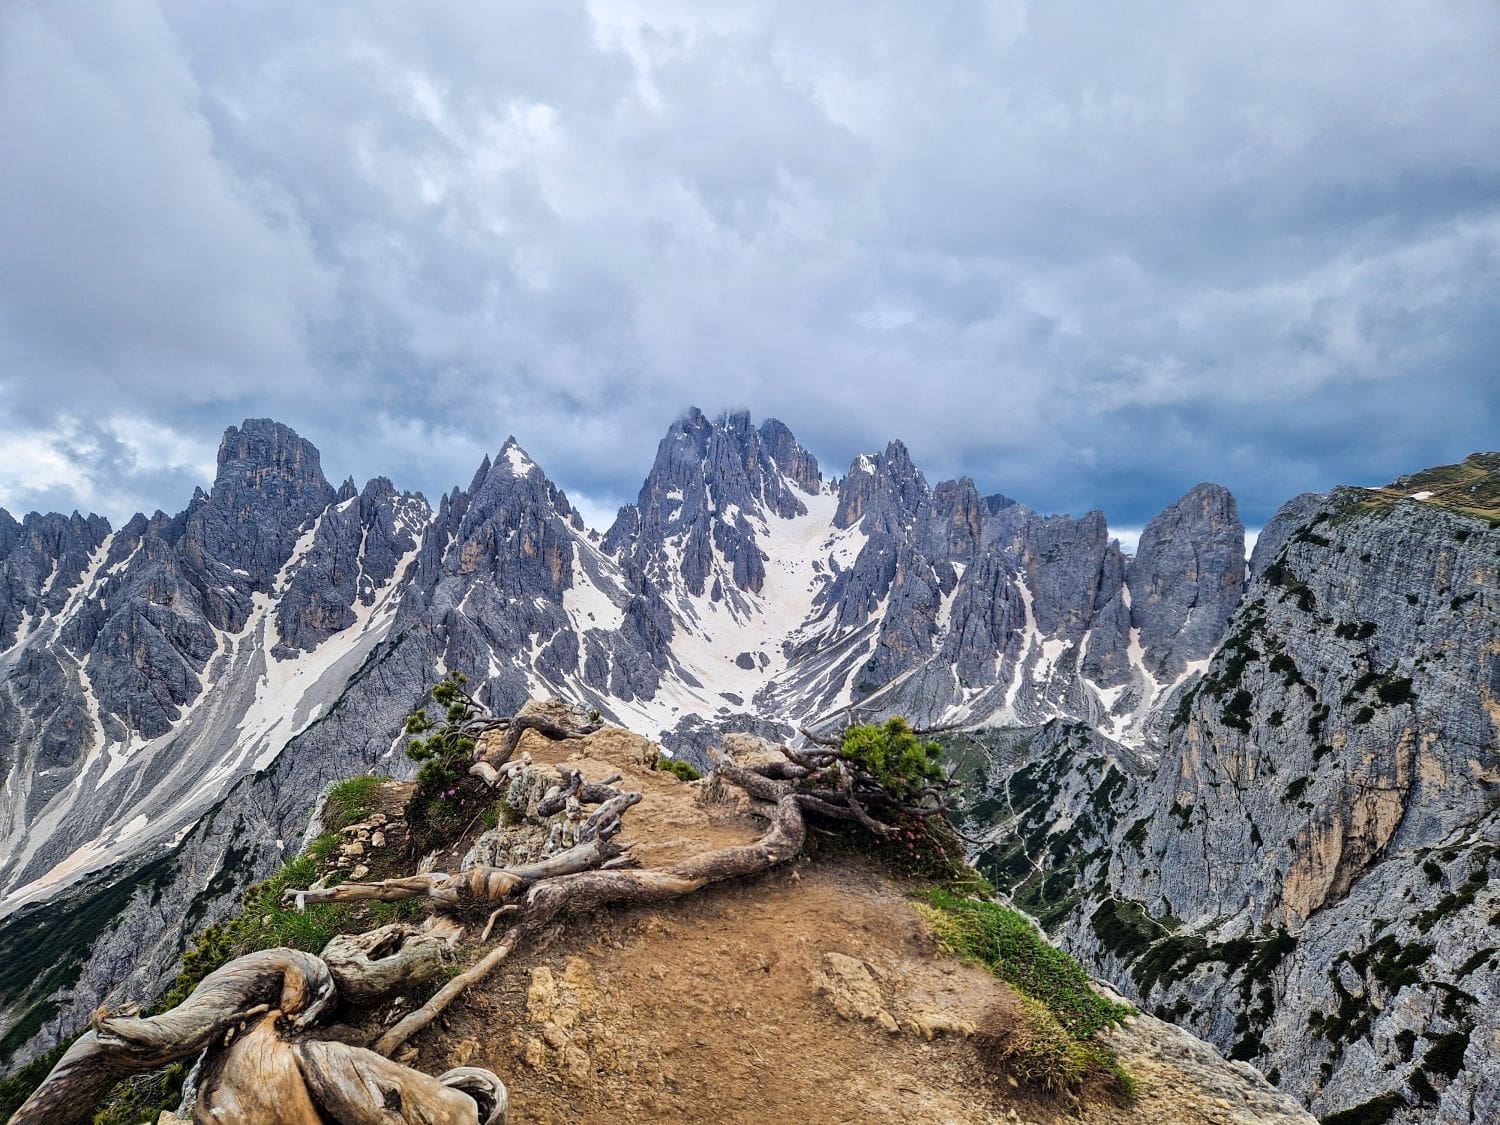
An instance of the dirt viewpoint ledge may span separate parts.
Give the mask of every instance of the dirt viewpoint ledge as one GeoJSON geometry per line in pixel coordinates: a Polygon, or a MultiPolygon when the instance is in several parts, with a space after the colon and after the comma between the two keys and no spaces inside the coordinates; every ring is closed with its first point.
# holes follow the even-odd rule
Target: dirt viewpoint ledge
{"type": "MultiPolygon", "coordinates": [[[[547,941],[526,943],[391,1053],[380,1047],[418,999],[344,1008],[326,1037],[392,1054],[394,1063],[429,1076],[476,1069],[498,1075],[508,1089],[510,1122],[636,1121],[853,1123],[858,1122],[1313,1122],[1244,1063],[1230,1063],[1202,1041],[1148,1016],[1136,1015],[1101,1036],[1136,1082],[1132,1099],[1086,1085],[1077,1093],[1049,1093],[984,1058],[1029,1002],[977,964],[946,954],[918,907],[923,889],[852,848],[814,845],[760,874],[718,882],[668,902],[609,906],[569,916],[547,941]]],[[[638,795],[611,841],[644,870],[670,868],[710,851],[747,846],[765,838],[774,806],[714,777],[689,783],[657,767],[656,744],[627,731],[606,727],[558,741],[530,728],[511,735],[499,826],[482,832],[482,819],[435,860],[435,870],[457,872],[466,853],[493,870],[536,856],[539,843],[581,817],[577,807],[545,816],[546,788],[576,770],[584,781],[638,795]]],[[[385,786],[378,820],[381,839],[401,840],[409,829],[396,814],[411,786],[385,786]]],[[[731,735],[725,748],[742,765],[780,759],[774,747],[731,735]]],[[[461,957],[474,947],[492,903],[464,903],[461,957]]],[[[350,847],[322,856],[323,869],[349,878],[370,856],[350,847]]],[[[527,709],[581,726],[555,703],[527,709]]],[[[481,738],[480,752],[497,750],[505,736],[495,731],[481,738]]],[[[420,909],[445,910],[441,887],[420,909]]]]}
{"type": "MultiPolygon", "coordinates": [[[[510,964],[451,1010],[447,1028],[419,1044],[418,1068],[434,1073],[463,1060],[501,1073],[510,1088],[512,1122],[559,1123],[586,1120],[766,1123],[949,1122],[1310,1122],[1314,1120],[1243,1064],[1230,1063],[1205,1043],[1149,1016],[1136,1016],[1106,1036],[1139,1081],[1137,1099],[1126,1107],[1107,1097],[1077,1105],[1033,1093],[984,1072],[970,1037],[989,1011],[1014,1002],[1014,992],[981,968],[943,954],[913,903],[914,886],[892,877],[874,862],[826,848],[759,877],[716,885],[667,905],[606,911],[533,957],[510,964]]],[[[574,744],[524,735],[519,747],[537,763],[579,769],[590,779],[621,772],[619,787],[643,793],[620,836],[645,867],[669,863],[685,855],[755,839],[766,827],[737,791],[708,780],[686,784],[645,764],[657,760],[654,743],[625,731],[607,727],[574,744]]],[[[731,736],[730,747],[740,761],[752,760],[765,746],[731,736]]]]}

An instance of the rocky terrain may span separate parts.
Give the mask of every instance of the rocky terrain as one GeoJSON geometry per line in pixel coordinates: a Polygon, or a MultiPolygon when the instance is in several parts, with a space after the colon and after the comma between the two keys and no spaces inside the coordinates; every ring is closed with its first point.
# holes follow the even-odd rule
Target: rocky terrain
{"type": "Polygon", "coordinates": [[[514,439],[432,508],[382,479],[333,488],[312,445],[282,425],[255,419],[225,433],[215,484],[178,515],[139,516],[115,532],[100,518],[4,517],[0,741],[3,910],[0,945],[14,947],[45,931],[64,955],[40,974],[23,960],[0,980],[7,1029],[0,1052],[21,1059],[75,1027],[124,969],[139,992],[158,985],[178,957],[184,924],[216,913],[299,838],[316,793],[330,781],[370,767],[401,774],[399,721],[438,669],[464,671],[499,712],[556,692],[655,735],[693,761],[723,729],[784,734],[857,703],[871,713],[906,711],[927,722],[1036,721],[1060,714],[1106,721],[1124,737],[1136,737],[1151,707],[1211,652],[1224,602],[1242,583],[1241,527],[1228,494],[1205,485],[1163,515],[1165,531],[1190,523],[1204,550],[1160,549],[1128,568],[1101,515],[1045,517],[963,480],[930,486],[897,441],[830,482],[782,423],[690,412],[669,429],[639,496],[603,535],[591,530],[514,439]],[[1155,596],[1174,567],[1194,593],[1155,596]]]}
{"type": "Polygon", "coordinates": [[[1292,501],[1259,541],[1249,589],[1205,675],[1180,699],[1148,757],[1085,726],[1060,722],[968,747],[977,801],[970,814],[994,840],[983,861],[1086,962],[1148,1008],[1196,1031],[1237,1058],[1251,1061],[1322,1115],[1362,1108],[1360,1120],[1470,1122],[1499,1117],[1500,903],[1488,880],[1500,857],[1500,759],[1496,751],[1500,665],[1495,613],[1500,545],[1500,457],[1485,455],[1377,490],[1345,489],[1292,501]]]}
{"type": "MultiPolygon", "coordinates": [[[[1096,1125],[1302,1123],[1314,1120],[1245,1064],[1230,1063],[1203,1041],[1146,1014],[1131,1015],[1100,1038],[1134,1082],[1128,1099],[1102,1080],[1051,1091],[984,1053],[997,1039],[1027,1050],[1028,1000],[983,965],[946,952],[923,907],[923,886],[850,848],[824,846],[764,874],[716,884],[678,900],[614,907],[571,922],[552,941],[517,952],[395,1056],[402,1064],[433,1075],[458,1066],[481,1067],[505,1078],[512,1121],[563,1123],[580,1119],[751,1123],[799,1118],[812,1122],[1049,1123],[1078,1120],[1096,1125]]],[[[553,742],[529,731],[516,749],[525,762],[503,797],[509,827],[463,832],[440,849],[438,864],[451,871],[467,851],[519,862],[550,834],[538,802],[560,767],[594,779],[609,776],[642,799],[629,810],[620,842],[646,869],[660,869],[713,849],[749,846],[767,827],[745,794],[712,778],[689,784],[654,766],[660,749],[638,734],[607,726],[577,741],[553,742]]],[[[346,843],[311,848],[319,873],[357,880],[403,874],[411,860],[403,816],[411,783],[385,783],[352,821],[325,838],[346,843]]],[[[410,1007],[399,998],[373,1007],[347,1006],[328,1035],[365,1045],[410,1007]]],[[[731,751],[747,763],[774,751],[757,739],[731,736],[731,751]]],[[[339,914],[339,928],[376,924],[356,905],[339,914]]],[[[415,922],[431,908],[407,901],[401,918],[415,922]]],[[[106,1120],[134,1120],[149,1098],[132,1114],[110,1106],[106,1120]]]]}
{"type": "MultiPolygon", "coordinates": [[[[506,973],[452,1018],[450,1031],[424,1046],[423,1065],[443,1066],[458,1050],[509,1075],[517,1119],[561,1123],[585,1115],[624,1120],[865,1122],[869,1121],[948,1122],[1288,1122],[1311,1120],[1248,1068],[1227,1062],[1205,1043],[1143,1014],[1107,1036],[1142,1086],[1133,1105],[1106,1096],[1049,1098],[1006,1081],[985,1082],[970,1041],[974,1030],[1010,1002],[1011,991],[977,966],[940,954],[904,883],[876,864],[842,853],[825,853],[759,878],[709,889],[664,909],[622,911],[506,973]]],[[[637,740],[606,730],[571,749],[529,737],[524,742],[538,763],[561,761],[592,776],[619,771],[648,797],[627,816],[628,834],[648,867],[699,849],[745,841],[761,829],[706,783],[686,785],[643,767],[637,740]]]]}
{"type": "Polygon", "coordinates": [[[276,423],[253,419],[225,434],[215,483],[178,515],[138,516],[116,531],[100,518],[0,515],[0,835],[1,1058],[17,1064],[73,1031],[104,997],[151,997],[172,976],[186,933],[225,913],[239,891],[301,844],[316,797],[330,782],[367,770],[407,775],[399,724],[417,696],[445,670],[463,671],[497,712],[554,693],[653,736],[692,762],[727,730],[777,735],[892,712],[977,733],[953,736],[973,784],[972,827],[993,840],[986,860],[1075,953],[1130,994],[1267,1072],[1322,1114],[1394,1093],[1393,1120],[1471,1120],[1495,1104],[1481,1077],[1496,1055],[1488,873],[1496,842],[1495,455],[1373,489],[1298,496],[1263,532],[1248,567],[1233,497],[1200,484],[1149,523],[1132,558],[1121,553],[1101,513],[1047,517],[965,480],[929,484],[898,441],[830,480],[782,423],[690,412],[670,427],[638,496],[607,529],[592,530],[513,439],[433,507],[383,480],[332,487],[311,444],[276,423]]]}

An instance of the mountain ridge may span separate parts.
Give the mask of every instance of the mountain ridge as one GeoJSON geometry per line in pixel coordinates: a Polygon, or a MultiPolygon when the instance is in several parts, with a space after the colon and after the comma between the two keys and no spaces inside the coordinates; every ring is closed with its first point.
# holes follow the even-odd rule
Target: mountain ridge
{"type": "MultiPolygon", "coordinates": [[[[66,953],[47,982],[0,981],[9,1057],[22,1060],[80,1025],[99,1002],[151,997],[173,970],[185,932],[224,915],[237,890],[274,867],[304,833],[316,795],[330,782],[366,770],[406,774],[400,723],[415,696],[441,672],[462,670],[496,712],[511,712],[536,695],[560,695],[660,740],[671,752],[697,762],[725,730],[791,738],[797,726],[906,712],[920,724],[1087,730],[1083,743],[1059,733],[1034,743],[1027,786],[1055,773],[1059,864],[1085,843],[1120,855],[1134,824],[1079,819],[1099,791],[1141,803],[1150,840],[1177,824],[1167,771],[1183,757],[1182,715],[1228,745],[1251,714],[1276,739],[1313,716],[1240,700],[1246,590],[1274,586],[1280,607],[1342,599],[1375,549],[1355,551],[1331,586],[1315,589],[1295,559],[1359,520],[1390,519],[1442,540],[1465,514],[1397,490],[1347,490],[1295,497],[1263,531],[1247,567],[1234,497],[1216,485],[1197,485],[1146,526],[1134,557],[1123,554],[1101,513],[1046,517],[966,479],[929,484],[900,442],[856,458],[844,476],[828,479],[782,423],[690,411],[670,427],[636,500],[598,535],[513,437],[436,506],[381,479],[333,489],[310,446],[287,428],[252,420],[226,434],[225,477],[179,515],[137,516],[116,532],[80,516],[0,520],[6,647],[0,654],[6,899],[0,949],[42,926],[66,953]],[[105,886],[126,899],[100,927],[86,905],[105,886]],[[266,515],[267,535],[243,535],[233,525],[266,515]]],[[[1118,958],[1085,919],[1062,930],[1083,959],[1112,973],[1133,973],[1136,958],[1118,958]]],[[[1310,652],[1344,644],[1365,626],[1351,608],[1350,619],[1297,625],[1310,652]]],[[[1458,593],[1429,612],[1484,614],[1488,601],[1458,593]]],[[[1216,884],[1214,872],[1188,863],[1196,902],[1216,884]]],[[[1215,1023],[1197,1028],[1228,1051],[1243,1035],[1215,1023]]],[[[1452,696],[1455,711],[1484,722],[1478,698],[1452,696]]],[[[1140,871],[1109,875],[1138,902],[1140,871]]],[[[1255,823],[1220,847],[1259,847],[1255,823]]],[[[1405,575],[1406,561],[1382,549],[1380,566],[1405,575]]],[[[1264,809],[1296,808],[1301,794],[1266,801],[1264,809]]],[[[1405,594],[1380,611],[1404,619],[1405,594]]],[[[1397,690],[1378,675],[1361,692],[1397,690]]],[[[1494,530],[1478,526],[1475,551],[1494,530]]]]}
{"type": "MultiPolygon", "coordinates": [[[[782,422],[688,411],[670,427],[638,497],[597,540],[567,499],[512,437],[436,506],[377,477],[361,490],[328,482],[315,447],[287,427],[259,418],[225,431],[216,481],[177,515],[137,515],[115,532],[101,519],[38,517],[4,530],[7,647],[1,654],[3,913],[53,898],[82,877],[214,839],[213,851],[273,855],[245,839],[250,823],[215,826],[215,810],[302,740],[345,768],[403,772],[398,720],[409,700],[378,699],[359,679],[373,658],[409,668],[408,695],[440,669],[465,671],[498,711],[513,710],[533,695],[560,694],[662,738],[673,751],[698,762],[721,729],[790,736],[795,725],[857,703],[871,713],[912,708],[897,684],[926,678],[947,692],[920,720],[980,719],[1004,708],[1030,715],[1103,713],[1106,700],[1069,664],[1094,593],[1075,596],[1065,575],[1026,573],[1023,557],[1063,562],[1081,541],[1090,553],[1079,573],[1098,574],[1108,541],[1103,517],[1041,517],[1002,497],[982,498],[968,480],[929,486],[899,441],[856,461],[835,485],[782,422]],[[334,710],[355,752],[323,746],[321,733],[334,710]],[[1053,641],[1026,614],[1046,624],[1068,620],[1073,633],[1053,641]],[[1009,609],[998,616],[986,603],[998,591],[1009,609]]],[[[268,839],[282,841],[313,800],[311,793],[272,797],[268,839]]],[[[170,941],[175,924],[165,921],[145,942],[170,941]]],[[[300,786],[325,768],[292,765],[300,786]]],[[[1144,713],[1140,696],[1125,698],[1121,714],[1144,713]]],[[[204,855],[180,868],[199,872],[214,862],[204,855]]]]}

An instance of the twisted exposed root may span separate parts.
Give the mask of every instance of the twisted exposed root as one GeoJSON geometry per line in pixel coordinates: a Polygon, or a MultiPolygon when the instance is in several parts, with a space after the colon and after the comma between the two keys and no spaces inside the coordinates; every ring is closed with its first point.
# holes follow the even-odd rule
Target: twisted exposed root
{"type": "Polygon", "coordinates": [[[389,1030],[376,1042],[374,1050],[389,1055],[438,1017],[467,988],[490,973],[525,941],[540,948],[558,931],[553,925],[565,914],[574,914],[610,904],[641,904],[668,901],[687,895],[710,883],[755,874],[789,860],[799,853],[806,838],[801,799],[788,782],[772,780],[724,761],[719,767],[726,779],[746,789],[753,796],[776,801],[770,828],[753,843],[709,851],[667,869],[593,870],[537,881],[515,908],[521,919],[488,954],[389,1030]]]}
{"type": "Polygon", "coordinates": [[[452,959],[453,938],[457,935],[427,931],[407,924],[395,923],[360,934],[340,934],[331,939],[320,955],[334,980],[339,998],[347,1005],[368,1005],[434,980],[443,973],[452,959]]]}
{"type": "Polygon", "coordinates": [[[572,848],[531,864],[497,867],[476,865],[458,873],[432,872],[368,883],[345,882],[333,887],[291,888],[283,892],[283,905],[303,907],[308,904],[361,901],[397,901],[413,898],[428,898],[440,906],[453,907],[472,901],[497,901],[511,896],[538,881],[599,866],[621,854],[625,849],[611,839],[620,829],[617,816],[613,824],[601,826],[590,838],[572,848]]]}
{"type": "Polygon", "coordinates": [[[505,1121],[507,1099],[504,1084],[490,1072],[468,1067],[434,1079],[374,1053],[340,1043],[297,1041],[298,1034],[331,1010],[337,999],[356,1004],[372,1003],[441,975],[445,965],[445,936],[398,924],[362,935],[341,935],[330,942],[322,957],[283,948],[244,955],[208,975],[181,1005],[151,1018],[102,1017],[68,1051],[11,1120],[26,1125],[84,1125],[115,1083],[132,1073],[151,1070],[205,1051],[195,1119],[245,1125],[274,1120],[294,1125],[391,1125],[395,1122],[489,1125],[505,1121]]]}
{"type": "MultiPolygon", "coordinates": [[[[529,729],[553,741],[575,740],[583,738],[601,728],[602,723],[591,723],[579,728],[566,727],[552,720],[539,715],[514,717],[503,723],[506,734],[499,747],[484,754],[478,760],[495,771],[499,770],[514,754],[524,733],[529,729]]],[[[498,729],[502,723],[496,720],[487,720],[485,729],[498,729]]]]}
{"type": "Polygon", "coordinates": [[[150,1018],[101,1016],[95,1019],[93,1029],[77,1039],[11,1120],[20,1125],[68,1125],[91,1120],[95,1106],[116,1082],[132,1073],[155,1069],[198,1053],[236,1031],[247,1020],[273,1010],[294,1029],[306,1027],[328,1010],[335,998],[335,983],[327,966],[317,956],[283,948],[248,954],[209,974],[181,1005],[150,1018]]]}

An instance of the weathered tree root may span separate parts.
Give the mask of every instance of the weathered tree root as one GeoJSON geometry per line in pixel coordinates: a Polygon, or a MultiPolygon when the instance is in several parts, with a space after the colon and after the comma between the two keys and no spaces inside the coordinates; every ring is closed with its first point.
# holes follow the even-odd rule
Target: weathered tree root
{"type": "Polygon", "coordinates": [[[334,1002],[335,985],[327,967],[317,956],[288,949],[271,949],[244,956],[210,973],[181,1005],[151,1018],[96,1016],[93,1027],[68,1049],[41,1085],[10,1119],[17,1125],[60,1125],[90,1121],[97,1103],[117,1082],[132,1073],[155,1069],[202,1051],[257,1015],[275,1009],[297,1030],[318,1018],[334,1002]]]}
{"type": "Polygon", "coordinates": [[[480,755],[469,772],[477,774],[479,765],[487,766],[489,771],[485,778],[492,785],[497,784],[493,777],[514,754],[524,733],[531,730],[553,741],[578,740],[600,729],[602,723],[591,723],[579,728],[570,728],[538,715],[500,719],[477,719],[470,722],[479,724],[477,731],[504,729],[506,734],[499,747],[480,755]]]}
{"type": "MultiPolygon", "coordinates": [[[[271,1121],[310,1125],[409,1122],[490,1123],[504,1121],[504,1086],[493,1074],[482,1080],[470,1074],[458,1081],[436,1080],[366,1051],[345,1066],[345,1071],[361,1075],[360,1085],[347,1087],[344,1105],[361,1109],[335,1109],[323,1094],[310,1093],[315,1073],[333,1073],[325,1061],[338,1053],[302,1050],[309,1045],[285,1041],[331,1011],[337,999],[369,1003],[441,974],[444,961],[432,955],[445,939],[404,926],[391,926],[367,935],[336,937],[324,958],[285,948],[246,954],[208,975],[181,1005],[150,1018],[101,1016],[69,1049],[11,1120],[20,1125],[79,1125],[91,1121],[97,1105],[121,1078],[206,1052],[198,1111],[201,1120],[248,1125],[271,1121]],[[390,1117],[385,1093],[400,1090],[404,1116],[390,1117]]],[[[325,1087],[349,1085],[335,1075],[318,1079],[325,1087]]]]}
{"type": "Polygon", "coordinates": [[[360,934],[343,934],[335,936],[319,955],[334,979],[339,1000],[346,1006],[361,1006],[377,1003],[385,997],[401,994],[441,976],[451,961],[454,935],[433,932],[397,922],[360,934]]]}
{"type": "Polygon", "coordinates": [[[508,1115],[508,1090],[490,1070],[464,1066],[433,1077],[406,1068],[373,1051],[337,1042],[312,1041],[299,1042],[294,1049],[309,1093],[328,1118],[344,1125],[386,1125],[392,1121],[393,1104],[401,1121],[421,1125],[431,1122],[472,1122],[476,1125],[503,1125],[508,1115]]]}
{"type": "Polygon", "coordinates": [[[745,789],[751,796],[776,802],[770,828],[754,843],[711,851],[669,868],[626,871],[590,871],[561,876],[536,883],[527,894],[524,903],[507,908],[521,918],[496,947],[427,1002],[397,1023],[376,1042],[374,1050],[391,1055],[414,1034],[430,1024],[469,986],[484,978],[525,942],[551,940],[538,937],[565,913],[574,913],[616,903],[638,904],[668,901],[689,894],[710,883],[755,874],[789,860],[800,852],[806,836],[801,797],[789,782],[770,779],[722,760],[718,767],[727,780],[745,789]]]}
{"type": "Polygon", "coordinates": [[[530,864],[502,868],[477,865],[456,874],[433,872],[368,883],[349,882],[322,888],[288,889],[283,892],[282,904],[302,906],[319,903],[362,901],[397,901],[413,898],[427,898],[443,907],[457,907],[467,902],[503,900],[539,881],[600,866],[622,854],[627,849],[610,838],[620,830],[617,823],[608,837],[596,832],[592,838],[568,850],[530,864]]]}
{"type": "Polygon", "coordinates": [[[433,1022],[469,986],[485,977],[514,951],[523,935],[519,926],[508,931],[504,939],[470,968],[449,982],[430,1000],[407,1015],[383,1034],[374,1045],[374,1051],[385,1056],[391,1055],[413,1035],[433,1022]]]}
{"type": "Polygon", "coordinates": [[[493,1073],[476,1068],[460,1068],[435,1078],[396,1063],[371,1051],[339,1042],[309,1041],[288,1044],[276,1032],[277,1013],[273,1012],[226,1048],[211,1052],[202,1069],[195,1120],[251,1125],[272,1121],[292,1125],[376,1125],[452,1123],[456,1125],[494,1125],[507,1119],[508,1091],[493,1073]]]}
{"type": "Polygon", "coordinates": [[[547,818],[565,810],[570,797],[582,805],[601,805],[620,796],[622,792],[613,787],[621,780],[621,775],[616,773],[600,782],[587,782],[579,769],[557,767],[557,771],[564,782],[561,786],[549,791],[537,806],[536,815],[542,818],[547,818]]]}

